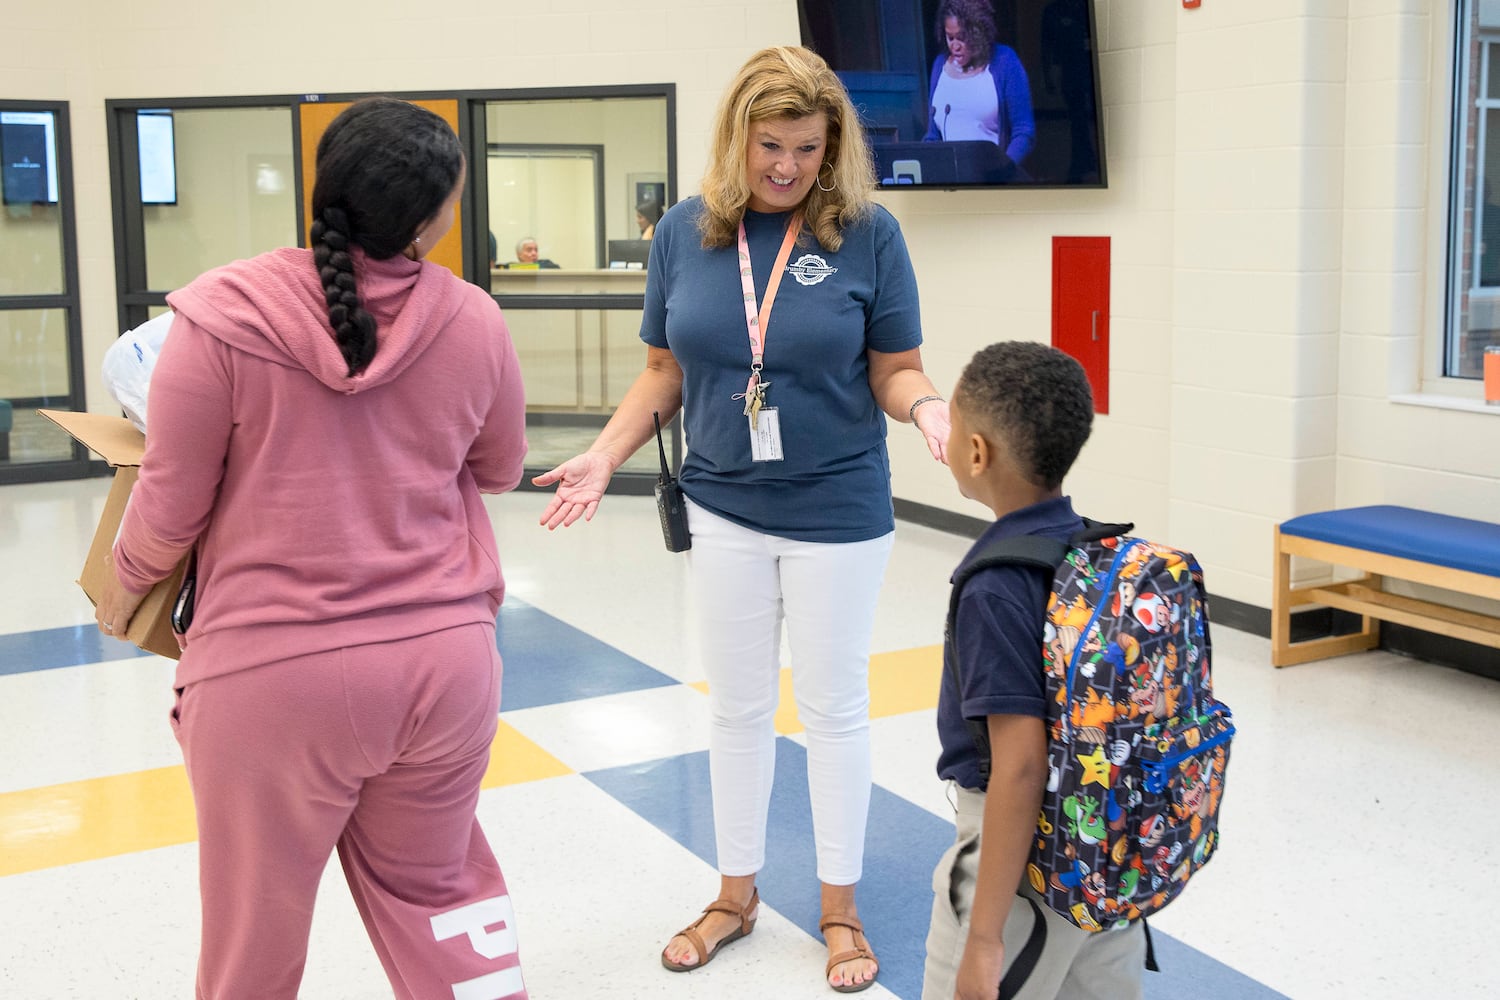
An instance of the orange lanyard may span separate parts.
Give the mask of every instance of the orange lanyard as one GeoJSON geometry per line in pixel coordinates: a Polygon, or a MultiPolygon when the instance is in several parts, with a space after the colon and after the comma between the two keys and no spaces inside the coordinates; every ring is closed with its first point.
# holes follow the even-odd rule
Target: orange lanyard
{"type": "Polygon", "coordinates": [[[752,266],[743,219],[738,226],[738,250],[747,329],[751,352],[751,370],[744,394],[736,394],[733,399],[745,399],[745,415],[750,416],[753,424],[764,399],[765,389],[770,383],[761,379],[764,353],[769,321],[774,302],[792,247],[801,228],[802,215],[798,211],[790,220],[773,268],[763,302],[757,312],[752,266]]]}

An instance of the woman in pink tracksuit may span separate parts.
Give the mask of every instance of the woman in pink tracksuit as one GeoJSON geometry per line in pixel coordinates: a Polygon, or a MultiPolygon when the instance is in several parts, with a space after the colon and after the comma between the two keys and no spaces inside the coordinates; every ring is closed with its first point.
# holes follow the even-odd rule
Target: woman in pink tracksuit
{"type": "Polygon", "coordinates": [[[331,124],[318,146],[310,250],[281,249],[211,271],[168,298],[177,315],[153,375],[147,451],[113,555],[118,585],[98,603],[100,629],[121,634],[145,592],[197,544],[197,606],[176,676],[175,725],[198,810],[202,921],[198,998],[296,998],[319,876],[335,847],[368,932],[398,998],[525,998],[509,893],[474,813],[497,722],[501,670],[494,621],[504,590],[493,532],[479,493],[508,491],[519,482],[525,451],[523,393],[514,347],[493,299],[422,256],[450,229],[466,171],[459,140],[441,118],[406,102],[380,98],[355,103],[331,124]]]}

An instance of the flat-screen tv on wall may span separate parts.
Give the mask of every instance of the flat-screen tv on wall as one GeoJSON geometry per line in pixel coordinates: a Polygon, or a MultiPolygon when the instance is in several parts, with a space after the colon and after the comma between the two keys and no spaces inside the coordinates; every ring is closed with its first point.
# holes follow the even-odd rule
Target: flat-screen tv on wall
{"type": "Polygon", "coordinates": [[[822,55],[843,81],[868,133],[880,185],[899,188],[1105,187],[1106,178],[1093,0],[798,0],[803,44],[822,55]]]}
{"type": "Polygon", "coordinates": [[[173,113],[168,109],[143,109],[137,111],[137,130],[142,204],[155,205],[175,205],[178,199],[175,157],[175,131],[173,113]]]}
{"type": "Polygon", "coordinates": [[[56,204],[58,200],[57,157],[54,116],[52,112],[0,111],[0,197],[6,205],[56,204]]]}

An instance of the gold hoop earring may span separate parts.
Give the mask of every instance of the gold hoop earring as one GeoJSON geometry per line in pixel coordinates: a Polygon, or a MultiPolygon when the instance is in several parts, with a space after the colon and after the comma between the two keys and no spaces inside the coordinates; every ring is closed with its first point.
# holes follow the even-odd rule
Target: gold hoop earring
{"type": "Polygon", "coordinates": [[[826,162],[822,165],[830,170],[830,176],[833,182],[830,186],[825,187],[821,180],[821,167],[815,178],[815,182],[819,190],[827,193],[837,190],[837,180],[831,163],[826,162]]]}

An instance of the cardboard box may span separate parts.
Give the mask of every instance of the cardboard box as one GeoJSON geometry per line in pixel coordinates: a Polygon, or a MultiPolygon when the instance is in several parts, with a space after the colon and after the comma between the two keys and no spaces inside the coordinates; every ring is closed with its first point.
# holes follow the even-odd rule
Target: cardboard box
{"type": "MultiPolygon", "coordinates": [[[[78,583],[96,606],[104,585],[115,573],[105,558],[111,553],[133,485],[136,481],[145,446],[144,436],[125,418],[83,412],[44,410],[37,411],[59,425],[78,441],[100,456],[117,471],[78,583]]],[[[186,563],[185,558],[167,579],[161,581],[144,597],[125,634],[117,636],[149,652],[176,659],[180,657],[180,649],[171,627],[170,614],[181,585],[186,563]]]]}

